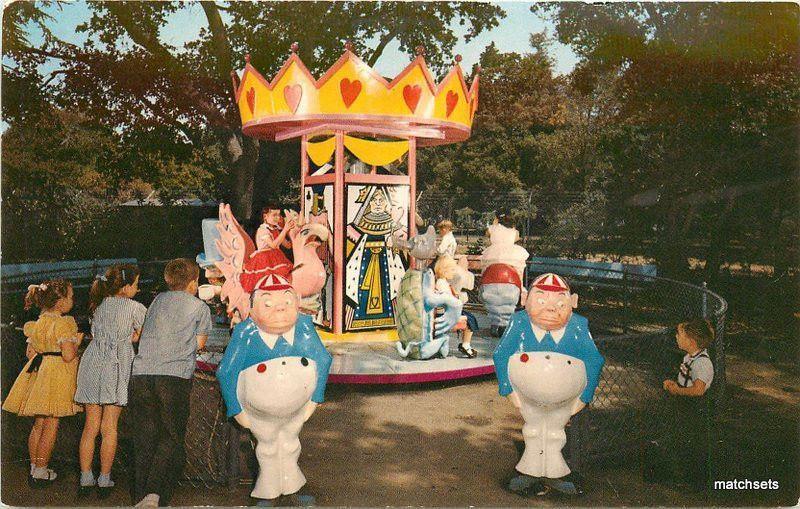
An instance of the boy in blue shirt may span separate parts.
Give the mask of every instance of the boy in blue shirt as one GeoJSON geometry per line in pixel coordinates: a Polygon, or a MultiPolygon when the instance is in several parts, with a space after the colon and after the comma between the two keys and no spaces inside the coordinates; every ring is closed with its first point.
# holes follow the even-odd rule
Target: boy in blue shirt
{"type": "Polygon", "coordinates": [[[139,343],[138,354],[134,357],[130,387],[130,410],[134,435],[135,470],[134,481],[134,500],[138,507],[154,507],[168,505],[185,463],[184,441],[189,413],[189,402],[197,350],[204,347],[211,328],[211,319],[209,307],[195,296],[198,288],[199,268],[194,261],[182,258],[170,261],[165,268],[164,277],[170,290],[157,295],[146,314],[139,343]]]}

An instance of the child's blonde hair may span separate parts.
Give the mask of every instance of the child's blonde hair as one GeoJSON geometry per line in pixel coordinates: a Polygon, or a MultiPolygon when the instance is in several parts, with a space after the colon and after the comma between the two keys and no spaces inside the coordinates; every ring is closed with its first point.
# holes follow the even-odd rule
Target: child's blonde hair
{"type": "Polygon", "coordinates": [[[199,276],[199,266],[192,260],[185,258],[178,258],[167,263],[164,272],[164,278],[170,290],[185,290],[189,286],[191,282],[198,280],[199,276]]]}
{"type": "Polygon", "coordinates": [[[133,284],[139,276],[140,272],[137,266],[130,264],[122,264],[109,267],[102,276],[97,276],[90,289],[88,308],[91,316],[106,297],[116,295],[123,287],[133,284]]]}
{"type": "Polygon", "coordinates": [[[679,323],[677,328],[692,339],[700,349],[705,349],[709,347],[713,341],[715,336],[715,331],[713,326],[709,320],[701,319],[695,319],[679,323]]]}
{"type": "Polygon", "coordinates": [[[49,280],[37,285],[33,285],[29,286],[24,301],[24,308],[27,310],[34,306],[38,307],[41,310],[51,309],[60,299],[68,296],[70,287],[72,289],[72,283],[64,279],[56,279],[54,280],[49,280]]]}
{"type": "Polygon", "coordinates": [[[454,258],[444,255],[437,258],[434,263],[434,273],[437,278],[443,278],[445,277],[441,274],[449,268],[458,265],[454,258]]]}
{"type": "Polygon", "coordinates": [[[436,229],[439,230],[443,229],[447,229],[451,231],[453,230],[453,224],[450,220],[446,219],[439,221],[436,225],[436,229]]]}

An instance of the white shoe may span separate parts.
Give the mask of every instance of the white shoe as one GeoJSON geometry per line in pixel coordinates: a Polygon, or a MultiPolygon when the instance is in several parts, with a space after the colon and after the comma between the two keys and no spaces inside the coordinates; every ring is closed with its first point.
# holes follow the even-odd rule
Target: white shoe
{"type": "Polygon", "coordinates": [[[148,508],[156,508],[159,506],[159,502],[160,496],[157,494],[151,494],[153,493],[147,495],[138,503],[133,507],[148,508]]]}
{"type": "Polygon", "coordinates": [[[36,467],[32,473],[32,478],[39,480],[52,481],[56,479],[57,475],[55,471],[49,468],[45,467],[36,467]]]}

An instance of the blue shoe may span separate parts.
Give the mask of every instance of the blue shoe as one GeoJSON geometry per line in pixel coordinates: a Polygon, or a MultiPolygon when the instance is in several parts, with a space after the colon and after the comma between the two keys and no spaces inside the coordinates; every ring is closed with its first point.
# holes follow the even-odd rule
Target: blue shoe
{"type": "Polygon", "coordinates": [[[584,494],[581,483],[579,481],[578,477],[572,473],[571,473],[561,478],[553,479],[545,479],[545,483],[547,486],[560,493],[572,496],[580,496],[584,494]]]}
{"type": "Polygon", "coordinates": [[[286,501],[288,506],[297,507],[311,507],[315,506],[316,502],[315,497],[306,493],[299,493],[299,492],[287,496],[286,501]]]}
{"type": "Polygon", "coordinates": [[[524,496],[536,495],[541,496],[547,493],[547,488],[541,480],[540,478],[535,477],[524,474],[518,474],[509,481],[507,488],[511,491],[519,495],[524,496]]]}

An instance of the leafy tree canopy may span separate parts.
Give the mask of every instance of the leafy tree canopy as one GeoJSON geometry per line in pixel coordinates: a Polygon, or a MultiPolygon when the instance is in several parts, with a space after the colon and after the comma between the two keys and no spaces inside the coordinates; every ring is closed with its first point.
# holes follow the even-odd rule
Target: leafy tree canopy
{"type": "Polygon", "coordinates": [[[467,26],[467,39],[495,26],[506,13],[496,5],[468,2],[200,2],[207,23],[197,38],[178,48],[171,45],[161,36],[170,15],[197,4],[178,2],[91,2],[86,2],[92,12],[91,18],[76,29],[89,37],[80,45],[56,38],[47,27],[48,18],[42,9],[48,3],[27,3],[7,10],[4,17],[4,56],[11,65],[4,65],[4,117],[10,122],[22,118],[32,108],[23,99],[33,90],[40,94],[40,102],[51,102],[55,107],[77,109],[133,140],[158,139],[160,152],[168,151],[180,159],[187,143],[196,149],[203,143],[216,143],[222,166],[230,176],[228,198],[233,200],[241,214],[248,217],[252,205],[254,176],[262,145],[241,135],[240,124],[231,93],[231,70],[243,67],[245,53],[252,54],[252,63],[269,75],[286,59],[291,42],[299,41],[303,59],[313,72],[319,73],[339,58],[346,40],[353,41],[357,52],[373,65],[390,42],[398,41],[402,50],[412,54],[414,46],[425,45],[429,64],[438,73],[449,63],[456,40],[453,23],[467,26]],[[43,44],[32,46],[24,28],[32,23],[40,26],[45,33],[43,44]],[[47,61],[57,61],[58,67],[51,76],[40,76],[37,66],[47,61]]]}

